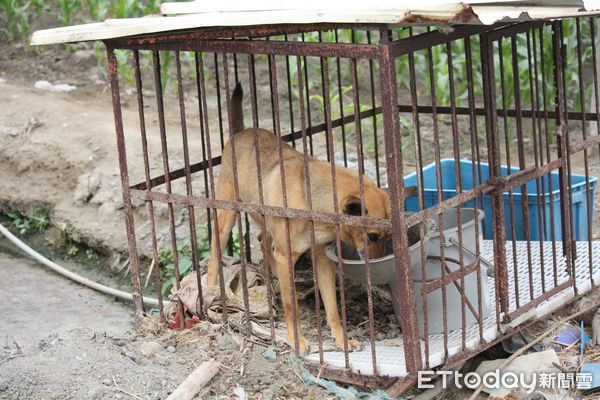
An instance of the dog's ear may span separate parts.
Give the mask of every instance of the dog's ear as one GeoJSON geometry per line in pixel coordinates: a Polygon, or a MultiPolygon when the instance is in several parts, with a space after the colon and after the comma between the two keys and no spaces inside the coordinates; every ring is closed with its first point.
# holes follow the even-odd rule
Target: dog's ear
{"type": "Polygon", "coordinates": [[[417,186],[411,186],[407,187],[404,187],[403,193],[405,198],[413,197],[413,196],[417,195],[418,191],[418,190],[417,186]]]}
{"type": "MultiPolygon", "coordinates": [[[[360,198],[359,198],[355,196],[349,196],[344,199],[343,204],[343,212],[348,215],[362,216],[361,215],[361,205],[360,198]]],[[[366,215],[367,211],[365,208],[365,213],[366,215]]]]}

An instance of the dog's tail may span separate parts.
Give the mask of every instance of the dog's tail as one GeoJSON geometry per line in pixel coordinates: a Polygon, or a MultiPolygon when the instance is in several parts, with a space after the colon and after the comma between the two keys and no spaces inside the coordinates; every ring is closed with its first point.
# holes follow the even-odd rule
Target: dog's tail
{"type": "Polygon", "coordinates": [[[242,131],[245,129],[244,122],[243,110],[242,106],[243,96],[243,90],[241,84],[238,82],[232,94],[230,108],[231,106],[231,125],[232,133],[237,133],[242,131]]]}

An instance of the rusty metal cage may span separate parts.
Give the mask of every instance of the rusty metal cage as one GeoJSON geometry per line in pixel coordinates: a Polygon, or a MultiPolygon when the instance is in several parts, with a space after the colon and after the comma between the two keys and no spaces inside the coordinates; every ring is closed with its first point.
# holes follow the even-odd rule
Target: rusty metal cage
{"type": "MultiPolygon", "coordinates": [[[[391,232],[401,318],[400,332],[395,339],[379,335],[390,326],[377,322],[378,288],[372,284],[369,256],[364,257],[366,285],[359,298],[362,308],[346,309],[357,297],[349,291],[341,260],[335,266],[344,345],[338,351],[326,352],[321,295],[316,288],[314,304],[292,302],[294,340],[290,344],[298,353],[300,329],[316,338],[319,350],[305,359],[323,376],[368,387],[384,387],[397,394],[414,383],[419,369],[450,369],[598,285],[600,242],[594,240],[594,171],[598,172],[600,116],[595,18],[456,27],[449,33],[426,27],[397,28],[385,25],[320,24],[208,29],[106,40],[130,256],[136,318],[144,314],[141,276],[148,262],[137,249],[147,246],[154,265],[165,247],[172,253],[176,289],[182,279],[180,244],[188,239],[192,249],[199,249],[199,228],[211,236],[219,230],[218,210],[235,213],[236,234],[223,249],[216,240],[219,257],[239,245],[246,335],[252,334],[246,263],[268,264],[273,244],[253,240],[274,217],[286,222],[285,236],[273,238],[284,251],[292,300],[295,296],[294,268],[300,255],[293,252],[295,242],[289,223],[305,221],[311,242],[303,263],[312,266],[314,287],[319,287],[316,225],[335,231],[335,249],[341,255],[341,231],[348,226],[359,228],[366,247],[370,228],[391,232]],[[227,199],[217,197],[218,173],[225,142],[234,140],[231,95],[238,81],[247,94],[243,104],[255,136],[261,127],[282,139],[276,152],[281,204],[265,202],[265,184],[260,173],[259,146],[248,149],[256,160],[259,202],[244,202],[239,193],[248,182],[238,181],[235,149],[232,155],[234,194],[227,199]],[[439,245],[439,276],[427,277],[424,221],[433,220],[444,244],[444,212],[455,210],[459,221],[468,208],[483,209],[488,204],[483,226],[476,221],[472,257],[450,258],[439,245]],[[291,144],[303,157],[307,209],[287,207],[295,187],[286,187],[283,142],[291,144]],[[361,205],[358,215],[347,215],[339,207],[336,173],[343,166],[358,172],[361,205]],[[319,188],[311,187],[308,163],[315,158],[328,163],[334,200],[329,212],[311,202],[319,188]],[[368,179],[388,189],[391,206],[390,219],[372,218],[366,209],[365,186],[368,179]],[[135,106],[123,111],[121,82],[127,58],[132,60],[135,106]],[[435,290],[442,293],[442,332],[430,334],[428,300],[435,290]],[[408,227],[418,226],[421,260],[416,270],[410,270],[408,227]],[[414,213],[405,214],[405,176],[413,172],[418,190],[414,213]],[[362,351],[351,351],[349,330],[351,324],[366,326],[362,351]],[[456,194],[448,195],[441,165],[446,157],[454,160],[449,169],[456,194]],[[425,169],[433,164],[432,203],[427,203],[425,169]],[[574,200],[573,175],[584,175],[581,201],[574,200]],[[141,201],[147,206],[146,221],[134,220],[134,205],[141,201]],[[124,126],[123,112],[138,112],[140,126],[124,126]],[[465,295],[466,279],[477,277],[475,298],[465,295]],[[449,306],[448,293],[455,288],[460,294],[459,307],[449,306]],[[167,227],[158,226],[157,208],[165,211],[167,227]],[[150,226],[150,236],[139,238],[139,226],[150,226]],[[162,164],[151,164],[150,153],[162,156],[162,164]],[[449,319],[460,321],[458,329],[449,329],[449,319]],[[157,119],[157,129],[149,129],[148,119],[157,119]],[[165,68],[167,58],[174,60],[175,68],[165,68]],[[297,321],[310,313],[311,324],[297,321]],[[517,196],[525,199],[517,209],[517,196]],[[161,242],[160,229],[168,233],[161,242]],[[258,223],[248,223],[251,214],[258,223]],[[459,160],[468,160],[463,169],[459,160]]],[[[198,251],[191,251],[191,265],[197,284],[200,319],[202,315],[204,266],[198,251]]],[[[271,340],[283,314],[273,311],[278,298],[267,283],[271,340]]],[[[157,295],[163,312],[161,268],[154,268],[157,295]]],[[[222,320],[228,319],[228,302],[221,278],[222,320]]],[[[458,224],[455,245],[463,249],[463,228],[458,224]]],[[[263,272],[268,283],[274,279],[267,264],[263,272]]]]}

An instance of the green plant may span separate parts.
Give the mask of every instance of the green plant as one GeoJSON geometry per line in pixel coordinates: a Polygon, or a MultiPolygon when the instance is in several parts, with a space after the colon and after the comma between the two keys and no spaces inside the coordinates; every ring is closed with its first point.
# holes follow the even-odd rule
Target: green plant
{"type": "Polygon", "coordinates": [[[108,11],[107,6],[107,0],[86,0],[86,3],[88,11],[89,19],[92,21],[100,21],[105,19],[107,11],[108,11]]]}
{"type": "MultiPolygon", "coordinates": [[[[174,255],[172,249],[170,248],[160,250],[158,256],[158,261],[161,268],[163,280],[162,283],[162,291],[163,295],[167,295],[172,287],[176,284],[175,267],[174,255]]],[[[194,270],[193,265],[192,248],[189,239],[179,242],[177,249],[177,265],[180,278],[182,278],[190,273],[194,270]]],[[[208,236],[207,229],[201,229],[197,240],[198,248],[196,249],[198,260],[206,259],[210,253],[210,243],[208,236]]],[[[235,228],[232,232],[232,240],[233,254],[236,258],[240,256],[240,237],[238,232],[235,228]]]]}
{"type": "Polygon", "coordinates": [[[139,3],[139,8],[141,12],[141,14],[146,15],[158,13],[160,11],[160,7],[161,1],[159,0],[145,0],[147,1],[139,3]]]}
{"type": "Polygon", "coordinates": [[[93,48],[99,69],[105,78],[108,74],[106,69],[107,61],[107,54],[105,46],[102,42],[94,42],[94,46],[93,48]]]}
{"type": "Polygon", "coordinates": [[[115,18],[130,18],[138,16],[139,12],[139,6],[137,1],[133,0],[115,0],[109,2],[108,9],[110,14],[115,18]]]}
{"type": "MultiPolygon", "coordinates": [[[[156,13],[160,10],[160,0],[147,0],[144,2],[140,2],[136,0],[113,0],[107,1],[105,0],[107,11],[110,16],[114,18],[133,18],[156,13]]],[[[100,0],[91,0],[95,2],[100,0]]]]}
{"type": "Polygon", "coordinates": [[[133,60],[131,52],[127,51],[120,50],[116,50],[115,55],[118,65],[120,78],[125,84],[129,85],[133,85],[135,82],[135,70],[133,66],[133,60]]]}
{"type": "Polygon", "coordinates": [[[34,7],[36,16],[40,15],[42,11],[48,11],[49,9],[49,3],[42,0],[30,0],[31,5],[34,7]]]}
{"type": "Polygon", "coordinates": [[[171,75],[169,73],[169,69],[172,63],[173,59],[173,53],[168,51],[161,53],[160,61],[161,77],[162,91],[165,92],[167,87],[170,80],[171,75]]]}
{"type": "Polygon", "coordinates": [[[21,0],[0,0],[0,32],[5,34],[9,42],[25,39],[29,32],[29,14],[30,2],[21,0]]]}
{"type": "Polygon", "coordinates": [[[19,230],[20,234],[25,235],[37,232],[42,232],[49,228],[51,223],[49,211],[43,208],[34,210],[30,215],[23,214],[18,211],[13,211],[6,213],[15,227],[19,230]]]}
{"type": "MultiPolygon", "coordinates": [[[[240,255],[240,242],[241,242],[239,233],[237,229],[233,229],[231,234],[231,238],[230,240],[232,245],[233,255],[235,257],[239,257],[240,255]]],[[[208,243],[208,251],[206,255],[207,255],[207,257],[210,252],[210,244],[207,239],[206,243],[208,243]]]]}
{"type": "Polygon", "coordinates": [[[30,218],[32,222],[33,227],[36,231],[41,232],[49,228],[51,223],[50,215],[48,209],[36,209],[30,218]]]}
{"type": "MultiPolygon", "coordinates": [[[[159,262],[163,269],[163,276],[164,278],[162,288],[163,295],[169,294],[170,288],[176,284],[175,263],[172,250],[168,250],[159,252],[159,262]]],[[[188,274],[192,269],[192,261],[191,248],[189,243],[184,243],[177,246],[177,265],[179,276],[182,277],[188,274]]]]}
{"type": "Polygon", "coordinates": [[[55,225],[58,230],[59,235],[61,240],[59,244],[60,248],[70,257],[75,257],[79,255],[81,251],[85,249],[85,258],[90,261],[96,263],[98,262],[98,253],[94,250],[88,247],[84,244],[79,243],[75,240],[73,238],[75,234],[73,226],[68,223],[61,222],[55,225]]]}
{"type": "Polygon", "coordinates": [[[99,258],[98,259],[98,254],[92,249],[87,249],[85,253],[88,260],[94,263],[97,263],[99,258]]]}
{"type": "Polygon", "coordinates": [[[64,222],[59,222],[61,223],[56,224],[61,240],[65,245],[71,243],[71,239],[73,232],[73,228],[71,225],[64,222]]]}
{"type": "Polygon", "coordinates": [[[73,23],[74,21],[73,14],[81,8],[81,4],[79,1],[69,0],[56,0],[58,7],[56,15],[60,23],[65,26],[73,23]]]}
{"type": "Polygon", "coordinates": [[[79,248],[75,245],[71,245],[67,251],[67,254],[71,257],[73,257],[77,256],[79,252],[79,248]]]}

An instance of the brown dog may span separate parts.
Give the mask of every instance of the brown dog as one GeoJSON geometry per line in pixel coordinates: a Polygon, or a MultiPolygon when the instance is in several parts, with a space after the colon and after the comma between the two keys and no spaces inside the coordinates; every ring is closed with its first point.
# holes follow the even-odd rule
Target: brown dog
{"type": "MultiPolygon", "coordinates": [[[[283,149],[284,170],[287,193],[287,207],[308,210],[309,206],[305,189],[304,156],[285,143],[278,143],[280,139],[271,132],[258,128],[254,138],[254,129],[244,130],[242,107],[243,89],[238,85],[232,94],[231,105],[235,149],[240,201],[258,204],[259,200],[255,144],[256,139],[259,147],[261,174],[265,205],[284,207],[282,192],[279,159],[279,144],[283,149]]],[[[316,269],[318,276],[319,289],[324,306],[328,323],[337,346],[343,347],[343,331],[337,307],[335,265],[325,254],[326,245],[337,239],[335,225],[315,221],[316,254],[316,269]]],[[[294,343],[294,333],[292,311],[294,301],[298,310],[297,299],[292,300],[284,217],[266,216],[266,231],[262,235],[268,249],[272,249],[272,253],[263,256],[268,257],[270,266],[279,279],[289,343],[294,343]]],[[[332,171],[329,163],[310,158],[309,169],[313,211],[333,213],[332,171]]],[[[337,166],[338,209],[346,214],[361,215],[359,176],[356,172],[337,166]]],[[[219,265],[216,239],[220,240],[220,247],[224,249],[235,222],[235,211],[217,210],[218,230],[213,233],[207,281],[208,285],[217,285],[219,265]]],[[[390,219],[391,205],[388,195],[369,179],[364,176],[364,195],[366,212],[371,218],[390,219]]],[[[235,200],[232,158],[232,144],[230,140],[223,150],[222,163],[215,197],[220,200],[235,200]]],[[[300,256],[311,248],[311,235],[308,221],[295,219],[289,221],[292,266],[300,256]]],[[[367,232],[369,241],[367,252],[371,258],[382,256],[388,232],[381,229],[369,228],[367,232]]],[[[365,251],[362,229],[357,227],[341,225],[341,239],[354,247],[361,253],[365,251]]],[[[302,355],[308,352],[308,343],[301,333],[298,320],[299,351],[302,355]]],[[[349,340],[349,348],[358,350],[361,346],[357,341],[349,340]]],[[[253,214],[253,219],[259,224],[260,217],[253,214]]],[[[410,188],[411,195],[415,188],[410,188]]]]}

